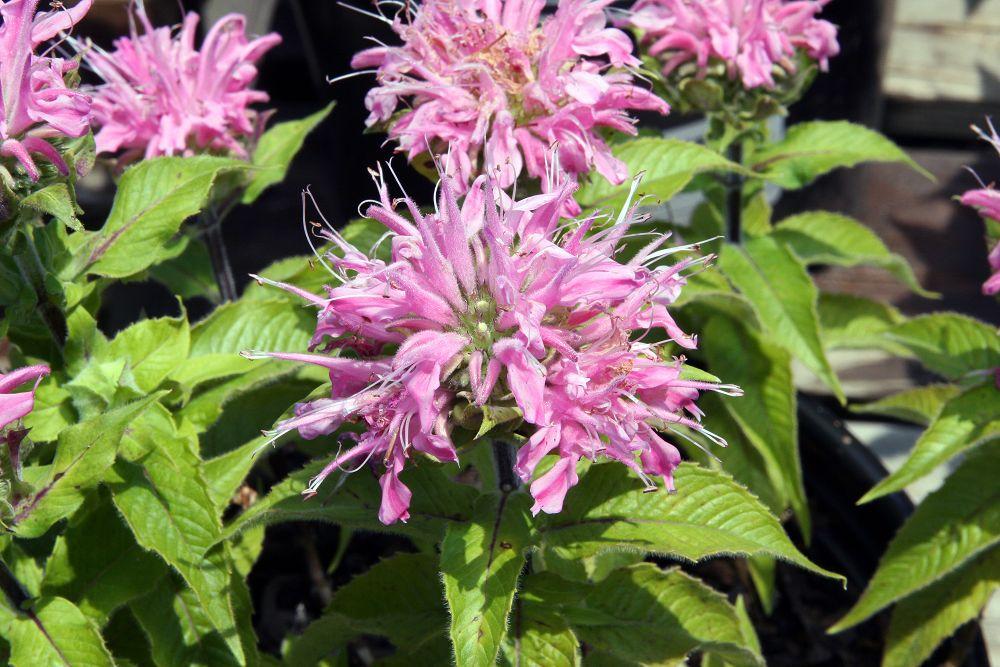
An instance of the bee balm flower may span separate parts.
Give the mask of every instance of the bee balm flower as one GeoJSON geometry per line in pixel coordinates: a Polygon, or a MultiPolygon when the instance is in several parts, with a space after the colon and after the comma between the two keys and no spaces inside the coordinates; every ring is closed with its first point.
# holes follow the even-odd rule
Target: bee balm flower
{"type": "Polygon", "coordinates": [[[41,379],[50,373],[48,366],[42,365],[36,365],[15,370],[5,374],[0,374],[0,431],[30,413],[34,406],[34,394],[41,379]],[[28,392],[13,393],[15,389],[31,380],[35,381],[34,387],[28,392]]]}
{"type": "Polygon", "coordinates": [[[730,79],[740,79],[746,89],[775,87],[774,70],[795,71],[794,57],[799,50],[819,64],[821,70],[826,71],[829,59],[839,53],[836,26],[817,17],[828,0],[638,0],[628,21],[641,35],[641,40],[649,54],[662,60],[664,75],[669,75],[684,63],[693,62],[700,77],[705,76],[708,67],[715,62],[722,62],[730,79]]]}
{"type": "Polygon", "coordinates": [[[13,158],[22,165],[31,180],[37,181],[41,175],[31,154],[42,155],[64,174],[68,173],[67,165],[54,146],[45,139],[61,136],[82,137],[89,130],[90,97],[66,86],[64,75],[76,68],[76,64],[61,58],[34,54],[35,47],[69,30],[82,19],[92,4],[92,0],[81,0],[71,7],[36,13],[38,0],[0,0],[0,54],[0,109],[2,113],[0,124],[0,156],[13,158]]]}
{"type": "Polygon", "coordinates": [[[320,297],[285,284],[258,279],[299,294],[319,309],[313,351],[351,350],[351,355],[245,352],[250,359],[267,357],[317,364],[330,370],[331,397],[296,405],[295,414],[269,434],[275,438],[296,428],[305,439],[331,433],[347,421],[360,422],[366,429],[347,450],[337,455],[311,482],[306,493],[314,493],[325,478],[343,465],[359,468],[371,460],[383,465],[381,522],[407,520],[410,492],[399,477],[408,459],[420,454],[442,461],[457,461],[450,409],[462,405],[518,408],[524,420],[519,429],[529,438],[518,452],[515,471],[530,484],[536,511],[559,512],[566,491],[576,483],[576,463],[582,458],[619,460],[652,487],[651,475],[661,477],[669,489],[680,453],[659,434],[684,428],[705,433],[695,401],[702,389],[740,394],[737,387],[690,380],[682,376],[682,361],[663,354],[667,343],[693,349],[696,340],[682,332],[667,311],[686,281],[684,272],[712,259],[692,256],[667,266],[662,263],[668,257],[689,252],[693,247],[665,248],[666,235],[658,236],[627,262],[615,257],[636,216],[628,207],[606,227],[593,217],[577,223],[560,217],[575,187],[564,183],[551,193],[513,201],[488,177],[478,176],[461,203],[451,178],[442,179],[436,212],[425,214],[407,197],[398,211],[378,173],[379,200],[368,207],[366,215],[385,226],[392,257],[387,262],[364,254],[331,228],[321,232],[337,251],[322,258],[339,280],[320,297]],[[535,467],[550,453],[559,462],[535,480],[535,467]],[[653,330],[663,332],[653,341],[642,340],[653,330]]]}
{"type": "Polygon", "coordinates": [[[282,39],[274,33],[249,41],[245,34],[245,17],[236,13],[224,16],[209,30],[199,50],[194,47],[199,16],[192,12],[186,15],[180,30],[175,36],[169,27],[153,28],[140,1],[134,17],[142,26],[143,34],[137,33],[134,20],[131,35],[117,39],[110,54],[90,44],[87,61],[105,83],[93,88],[97,149],[99,153],[115,153],[124,149],[126,158],[192,154],[198,152],[224,152],[247,158],[246,141],[260,131],[259,116],[250,106],[268,100],[267,94],[250,87],[257,74],[256,63],[264,53],[279,43],[282,39]]]}
{"type": "Polygon", "coordinates": [[[595,170],[616,185],[628,177],[626,166],[612,155],[600,132],[602,128],[632,134],[636,132],[630,110],[653,110],[666,115],[669,105],[634,83],[625,68],[640,64],[631,52],[631,42],[623,32],[606,26],[605,8],[612,0],[560,0],[555,15],[541,20],[545,0],[427,0],[409,12],[402,12],[390,23],[403,42],[402,46],[379,46],[357,53],[351,66],[375,72],[378,85],[367,93],[368,125],[384,125],[410,161],[425,152],[450,152],[449,172],[457,178],[456,186],[463,192],[475,173],[496,173],[502,188],[511,185],[524,169],[531,178],[541,179],[543,190],[553,186],[546,174],[546,151],[558,143],[561,168],[573,175],[595,170]]]}
{"type": "MultiPolygon", "coordinates": [[[[961,204],[976,208],[982,216],[1000,222],[1000,192],[994,186],[985,186],[979,189],[968,191],[961,198],[961,204]]],[[[1000,242],[998,242],[987,256],[993,274],[983,285],[983,293],[987,295],[994,295],[1000,292],[1000,242]]],[[[989,134],[974,125],[973,129],[980,137],[993,145],[1000,155],[1000,138],[991,121],[988,121],[989,134]]]]}

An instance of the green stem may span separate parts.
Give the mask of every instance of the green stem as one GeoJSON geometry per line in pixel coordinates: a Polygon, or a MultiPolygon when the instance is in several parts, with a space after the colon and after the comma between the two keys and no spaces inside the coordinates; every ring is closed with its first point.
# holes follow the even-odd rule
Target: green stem
{"type": "MultiPolygon", "coordinates": [[[[728,176],[726,187],[726,198],[725,211],[727,240],[734,244],[740,244],[742,239],[741,219],[742,209],[742,199],[744,179],[742,175],[734,173],[728,176]]],[[[727,156],[729,160],[737,164],[742,164],[742,141],[736,140],[730,144],[727,150],[727,156]]]]}

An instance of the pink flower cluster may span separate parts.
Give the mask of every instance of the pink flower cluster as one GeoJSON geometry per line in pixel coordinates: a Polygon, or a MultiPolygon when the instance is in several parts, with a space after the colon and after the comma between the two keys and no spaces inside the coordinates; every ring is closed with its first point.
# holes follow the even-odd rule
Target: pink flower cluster
{"type": "MultiPolygon", "coordinates": [[[[961,204],[976,208],[982,216],[1000,222],[1000,191],[991,185],[966,192],[961,198],[961,204]]],[[[983,285],[983,293],[990,296],[1000,293],[1000,242],[998,242],[989,253],[988,258],[990,267],[993,274],[983,285]]],[[[973,128],[980,137],[993,145],[1000,155],[1000,136],[989,119],[988,122],[989,134],[977,127],[973,128]]]]}
{"type": "Polygon", "coordinates": [[[68,173],[67,165],[54,146],[45,140],[56,136],[79,137],[88,132],[91,102],[87,95],[67,87],[63,76],[76,68],[76,63],[57,57],[34,54],[37,46],[72,29],[90,9],[93,0],[81,0],[71,7],[36,13],[38,0],[0,0],[0,109],[0,156],[13,158],[19,162],[32,180],[37,181],[41,175],[31,154],[40,155],[57,167],[63,174],[68,173]]]}
{"type": "Polygon", "coordinates": [[[776,66],[788,72],[795,71],[793,57],[800,48],[825,71],[830,58],[839,54],[836,26],[817,17],[828,0],[638,0],[627,23],[640,32],[643,44],[651,55],[663,60],[663,74],[668,75],[682,64],[694,60],[701,76],[714,60],[726,64],[729,79],[739,78],[747,89],[775,86],[773,71],[776,66]]]}
{"type": "Polygon", "coordinates": [[[561,168],[572,176],[595,170],[616,185],[629,177],[624,163],[614,157],[600,133],[601,127],[635,135],[632,110],[653,110],[666,115],[669,105],[634,83],[631,74],[622,69],[638,65],[628,36],[607,24],[604,8],[613,0],[561,0],[553,17],[541,19],[544,0],[427,0],[391,20],[391,26],[404,42],[400,47],[379,46],[357,53],[351,66],[376,72],[378,85],[367,93],[368,125],[387,124],[389,135],[410,160],[425,152],[449,152],[448,173],[457,179],[456,186],[462,193],[477,173],[494,173],[502,187],[508,187],[523,171],[540,181],[543,191],[555,186],[545,160],[550,147],[558,144],[561,168]]]}
{"type": "Polygon", "coordinates": [[[105,82],[93,89],[97,149],[99,153],[125,152],[124,158],[187,155],[200,151],[221,151],[247,158],[246,140],[260,131],[260,117],[249,105],[268,100],[267,93],[249,88],[257,74],[255,62],[282,39],[274,33],[248,41],[245,32],[245,17],[238,14],[225,15],[209,30],[200,49],[194,47],[199,15],[188,12],[176,36],[169,27],[153,28],[140,1],[135,15],[144,30],[142,34],[137,33],[134,20],[130,36],[119,38],[110,54],[90,44],[86,60],[105,82]]]}
{"type": "Polygon", "coordinates": [[[627,262],[614,258],[637,216],[630,207],[605,226],[603,217],[571,222],[560,215],[576,186],[565,182],[549,193],[512,201],[491,177],[478,176],[462,201],[451,178],[442,179],[436,211],[425,214],[407,197],[404,211],[397,210],[379,173],[375,175],[381,197],[365,213],[386,227],[392,258],[387,262],[365,255],[330,227],[322,233],[337,251],[322,258],[340,283],[319,297],[282,283],[257,278],[303,296],[320,310],[312,350],[350,350],[350,356],[246,351],[248,358],[275,358],[316,364],[330,369],[331,397],[296,405],[294,417],[278,424],[272,439],[296,428],[305,439],[332,433],[346,421],[360,421],[366,428],[353,445],[335,457],[310,484],[305,494],[313,494],[328,475],[348,464],[360,468],[375,458],[383,463],[380,521],[387,524],[407,519],[411,492],[399,477],[408,459],[419,453],[441,461],[457,461],[449,412],[457,402],[517,406],[531,438],[518,450],[515,469],[535,497],[533,512],[559,512],[567,490],[577,482],[576,464],[581,458],[617,460],[631,469],[652,489],[657,475],[669,490],[681,455],[658,432],[689,429],[721,442],[701,426],[696,400],[701,389],[740,395],[739,388],[683,378],[682,359],[664,356],[665,343],[693,349],[696,341],[681,331],[667,310],[686,282],[684,272],[713,259],[693,256],[665,265],[670,256],[691,251],[693,247],[665,247],[666,235],[659,235],[627,262]],[[543,475],[535,476],[536,466],[550,453],[558,459],[543,475]]]}

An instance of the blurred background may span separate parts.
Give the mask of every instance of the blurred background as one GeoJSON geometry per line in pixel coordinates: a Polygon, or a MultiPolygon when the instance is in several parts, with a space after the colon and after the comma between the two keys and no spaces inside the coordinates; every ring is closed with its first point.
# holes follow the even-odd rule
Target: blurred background
{"type": "MultiPolygon", "coordinates": [[[[909,260],[923,286],[942,295],[940,301],[916,297],[887,273],[874,268],[827,269],[817,277],[822,289],[886,300],[908,315],[943,309],[959,311],[1000,326],[998,302],[982,296],[979,287],[988,275],[982,223],[976,213],[957,204],[956,196],[978,184],[973,170],[984,183],[1000,182],[1000,160],[987,144],[976,140],[969,128],[991,114],[1000,120],[1000,0],[832,0],[822,15],[839,26],[842,53],[790,114],[789,123],[813,119],[846,119],[880,130],[898,143],[937,178],[934,183],[901,166],[868,165],[832,174],[776,202],[776,219],[797,211],[820,208],[846,213],[866,223],[895,251],[909,260]]],[[[372,44],[368,37],[396,43],[386,24],[329,0],[144,0],[155,24],[176,23],[184,10],[199,10],[206,26],[232,10],[247,14],[251,33],[279,32],[285,41],[264,59],[258,87],[268,92],[278,121],[302,117],[336,99],[335,111],[309,138],[284,183],[267,191],[252,208],[237,208],[223,229],[239,284],[275,259],[307,252],[302,230],[301,190],[309,185],[327,218],[339,225],[357,216],[357,203],[375,193],[366,168],[393,155],[382,134],[364,133],[364,96],[373,79],[364,75],[329,84],[327,78],[349,73],[351,55],[372,44]]],[[[850,352],[832,357],[852,402],[880,396],[926,381],[915,365],[877,353],[850,352]]],[[[101,325],[109,333],[125,326],[137,311],[153,316],[176,312],[176,301],[163,286],[150,282],[116,286],[101,325]]],[[[842,412],[851,430],[893,469],[904,458],[920,430],[894,423],[857,421],[842,412]]],[[[77,31],[104,46],[128,29],[126,0],[99,0],[77,31]]],[[[91,227],[100,226],[109,211],[112,193],[110,171],[95,170],[80,195],[91,227]]],[[[397,170],[410,194],[426,202],[432,189],[426,180],[405,168],[397,170]]],[[[692,119],[675,117],[643,119],[690,138],[692,119]]],[[[996,603],[984,624],[984,636],[1000,639],[1000,612],[996,603]]],[[[939,484],[940,478],[931,478],[909,492],[917,500],[939,484]]],[[[802,373],[800,387],[821,396],[825,389],[802,373]]],[[[207,304],[190,304],[193,319],[209,309],[207,304]]],[[[1000,651],[994,638],[993,657],[1000,665],[1000,651]]],[[[266,589],[280,595],[280,581],[266,589]]],[[[366,10],[365,0],[350,0],[366,10]]]]}

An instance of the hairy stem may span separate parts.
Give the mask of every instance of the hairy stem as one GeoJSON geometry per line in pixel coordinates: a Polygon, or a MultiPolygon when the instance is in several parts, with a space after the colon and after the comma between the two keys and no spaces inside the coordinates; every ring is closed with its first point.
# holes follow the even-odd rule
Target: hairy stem
{"type": "Polygon", "coordinates": [[[515,451],[513,446],[506,442],[495,440],[492,443],[494,460],[499,491],[508,493],[516,489],[519,485],[519,480],[514,472],[514,463],[515,451]]]}

